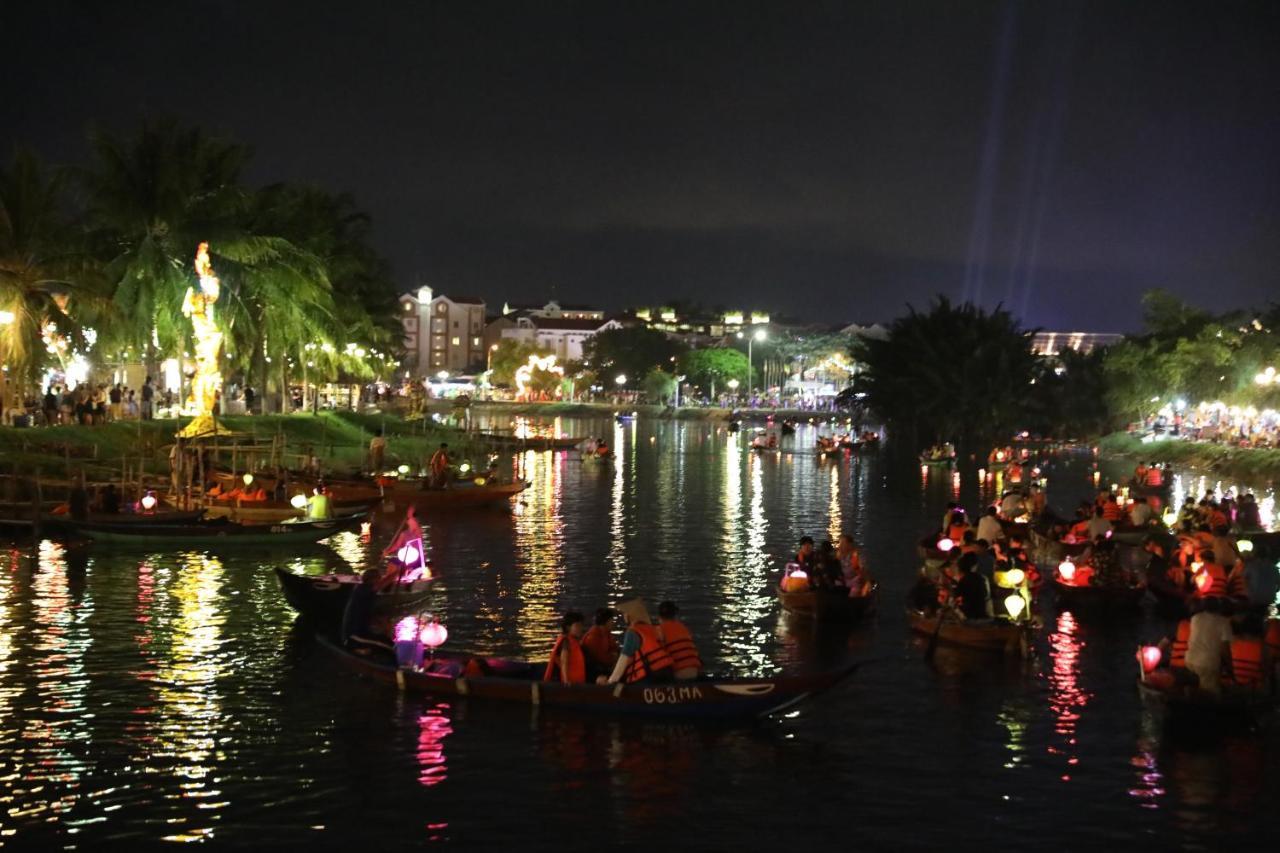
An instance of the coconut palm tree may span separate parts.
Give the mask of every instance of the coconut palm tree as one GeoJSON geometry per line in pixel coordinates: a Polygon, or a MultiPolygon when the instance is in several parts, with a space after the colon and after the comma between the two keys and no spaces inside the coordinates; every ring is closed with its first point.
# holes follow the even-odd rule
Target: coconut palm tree
{"type": "Polygon", "coordinates": [[[81,326],[92,310],[102,308],[96,300],[97,273],[78,236],[64,218],[63,194],[65,182],[60,174],[49,175],[32,153],[20,151],[0,174],[0,353],[15,391],[27,390],[38,382],[42,371],[85,344],[81,326]]]}

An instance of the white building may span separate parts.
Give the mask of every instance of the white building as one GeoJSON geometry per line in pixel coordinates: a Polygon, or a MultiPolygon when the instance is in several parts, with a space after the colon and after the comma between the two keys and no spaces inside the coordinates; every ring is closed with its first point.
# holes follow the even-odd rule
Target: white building
{"type": "Polygon", "coordinates": [[[508,303],[504,303],[502,314],[506,316],[523,316],[552,319],[581,320],[604,320],[605,312],[601,309],[583,305],[565,304],[552,300],[543,305],[512,305],[508,303]]]}
{"type": "Polygon", "coordinates": [[[514,340],[537,347],[553,354],[562,362],[582,359],[584,342],[596,334],[606,330],[623,328],[616,320],[592,319],[573,319],[525,316],[503,316],[488,325],[484,339],[488,345],[495,345],[503,340],[514,340]]]}
{"type": "Polygon", "coordinates": [[[1041,331],[1034,335],[1032,341],[1032,351],[1038,356],[1054,356],[1063,350],[1069,349],[1086,354],[1097,348],[1105,347],[1120,342],[1124,336],[1119,333],[1073,332],[1059,332],[1041,331]]]}
{"type": "Polygon", "coordinates": [[[484,330],[485,324],[485,303],[479,297],[434,295],[431,288],[423,286],[414,293],[403,294],[400,299],[405,337],[405,347],[417,375],[434,375],[441,371],[456,373],[483,367],[485,360],[484,330]]]}

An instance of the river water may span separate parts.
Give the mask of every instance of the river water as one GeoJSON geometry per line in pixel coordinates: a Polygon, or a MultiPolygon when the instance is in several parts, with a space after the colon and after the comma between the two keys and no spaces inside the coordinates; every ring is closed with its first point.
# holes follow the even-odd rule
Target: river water
{"type": "MultiPolygon", "coordinates": [[[[918,567],[914,546],[957,492],[973,508],[978,485],[920,467],[892,446],[821,463],[812,456],[814,426],[802,427],[791,452],[756,457],[718,423],[641,421],[633,425],[564,419],[566,433],[604,435],[619,452],[614,464],[584,464],[572,453],[528,453],[510,463],[533,484],[517,507],[427,518],[429,545],[440,576],[429,607],[449,627],[452,649],[544,657],[562,609],[585,610],[634,594],[677,600],[711,669],[723,673],[760,674],[864,659],[855,677],[779,719],[731,727],[634,723],[505,707],[413,699],[340,673],[295,625],[270,569],[281,564],[306,573],[363,566],[377,549],[348,534],[301,553],[140,554],[47,542],[4,552],[0,579],[0,847],[71,848],[200,840],[216,846],[413,847],[445,842],[466,848],[579,849],[587,847],[936,849],[994,843],[1009,849],[1114,845],[1137,849],[1255,849],[1280,839],[1271,810],[1280,799],[1275,731],[1170,740],[1143,709],[1134,689],[1134,646],[1168,631],[1150,615],[1102,624],[1041,604],[1045,627],[1027,664],[940,648],[932,664],[908,633],[901,603],[918,567]],[[816,627],[781,615],[771,586],[798,536],[853,532],[882,587],[879,617],[853,630],[816,627]]],[[[1051,502],[1065,507],[1091,492],[1093,459],[1086,453],[1046,459],[1051,502]]],[[[1216,484],[1185,480],[1196,492],[1216,484]]]]}

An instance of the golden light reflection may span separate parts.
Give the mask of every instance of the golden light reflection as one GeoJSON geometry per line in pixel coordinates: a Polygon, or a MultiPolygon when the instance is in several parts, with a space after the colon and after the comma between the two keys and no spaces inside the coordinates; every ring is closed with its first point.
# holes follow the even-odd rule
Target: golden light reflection
{"type": "Polygon", "coordinates": [[[1080,686],[1079,677],[1080,654],[1085,644],[1079,637],[1079,629],[1074,617],[1068,610],[1059,614],[1055,631],[1049,638],[1051,669],[1048,677],[1050,684],[1049,706],[1056,718],[1054,730],[1065,743],[1065,748],[1050,744],[1047,748],[1050,754],[1065,756],[1067,769],[1062,776],[1063,781],[1069,781],[1074,768],[1078,763],[1077,748],[1077,726],[1082,711],[1092,697],[1080,686]]]}
{"type": "Polygon", "coordinates": [[[759,676],[775,669],[765,650],[769,644],[769,633],[764,626],[767,616],[776,605],[770,576],[766,541],[768,526],[764,510],[763,462],[756,453],[727,452],[726,456],[725,531],[721,574],[723,593],[719,616],[720,634],[726,658],[734,662],[735,672],[759,676]],[[743,518],[740,488],[741,467],[747,464],[750,481],[748,507],[743,518]]]}
{"type": "Polygon", "coordinates": [[[532,485],[525,493],[526,508],[522,514],[513,516],[516,548],[525,555],[517,598],[519,608],[516,619],[516,632],[525,651],[531,654],[541,654],[549,636],[553,634],[558,612],[558,599],[563,579],[563,551],[565,522],[562,511],[563,468],[567,461],[565,454],[527,451],[524,460],[526,474],[532,485]]]}
{"type": "Polygon", "coordinates": [[[628,449],[625,444],[625,432],[622,424],[615,422],[611,445],[615,456],[614,473],[611,494],[610,524],[611,540],[608,556],[610,568],[609,576],[610,588],[617,590],[625,589],[626,563],[625,532],[625,462],[629,456],[634,457],[634,448],[628,449]]]}
{"type": "Polygon", "coordinates": [[[840,470],[837,466],[830,469],[829,484],[829,497],[828,512],[829,518],[828,537],[833,543],[837,541],[843,530],[843,521],[840,497],[840,470]]]}
{"type": "Polygon", "coordinates": [[[330,547],[354,570],[358,571],[365,567],[369,555],[366,543],[359,534],[353,531],[343,531],[325,540],[326,544],[330,547]]]}
{"type": "Polygon", "coordinates": [[[1031,714],[1028,708],[1015,704],[1006,698],[997,718],[1001,726],[1005,729],[1007,737],[1005,743],[1009,756],[1003,768],[1011,770],[1025,767],[1024,760],[1027,753],[1027,732],[1031,714]]]}

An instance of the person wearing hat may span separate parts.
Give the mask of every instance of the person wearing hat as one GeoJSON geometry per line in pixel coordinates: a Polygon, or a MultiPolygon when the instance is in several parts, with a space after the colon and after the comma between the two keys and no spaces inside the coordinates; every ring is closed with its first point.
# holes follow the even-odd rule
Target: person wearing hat
{"type": "Polygon", "coordinates": [[[623,637],[619,656],[612,673],[609,677],[600,676],[596,681],[603,684],[670,681],[673,677],[672,659],[663,644],[658,630],[652,624],[646,607],[642,599],[633,599],[622,603],[616,608],[626,619],[628,628],[623,637]]]}
{"type": "Polygon", "coordinates": [[[582,636],[581,644],[586,660],[589,673],[594,677],[600,675],[608,676],[612,671],[620,654],[619,643],[610,630],[611,623],[615,615],[610,608],[599,608],[595,614],[593,626],[582,636]]]}

